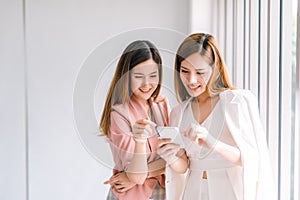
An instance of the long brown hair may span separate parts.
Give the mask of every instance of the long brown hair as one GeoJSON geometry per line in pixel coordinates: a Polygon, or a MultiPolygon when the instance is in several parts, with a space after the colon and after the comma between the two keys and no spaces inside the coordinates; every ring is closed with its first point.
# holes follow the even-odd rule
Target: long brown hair
{"type": "Polygon", "coordinates": [[[209,63],[212,68],[212,74],[206,88],[211,96],[217,95],[221,92],[227,89],[235,89],[232,85],[227,71],[226,66],[218,46],[216,40],[212,35],[203,33],[196,33],[189,36],[182,42],[177,51],[175,60],[175,64],[174,79],[176,96],[178,101],[181,102],[191,97],[186,90],[181,80],[180,75],[181,62],[194,53],[198,53],[202,56],[206,58],[210,63],[209,63]]]}
{"type": "Polygon", "coordinates": [[[132,94],[131,88],[130,77],[130,70],[137,65],[150,59],[154,59],[154,62],[158,64],[159,77],[159,81],[158,85],[156,89],[151,96],[155,100],[159,93],[160,92],[162,76],[162,62],[160,54],[155,45],[148,41],[144,40],[139,40],[133,42],[126,47],[121,56],[117,65],[116,70],[107,95],[105,104],[100,123],[100,128],[103,135],[109,136],[110,120],[111,106],[118,104],[123,104],[129,101],[132,94]]]}

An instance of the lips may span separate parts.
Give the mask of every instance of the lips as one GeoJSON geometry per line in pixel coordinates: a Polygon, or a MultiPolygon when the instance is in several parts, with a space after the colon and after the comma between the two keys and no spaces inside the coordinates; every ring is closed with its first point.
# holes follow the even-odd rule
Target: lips
{"type": "Polygon", "coordinates": [[[196,90],[202,86],[200,85],[188,85],[188,87],[192,90],[196,90]]]}
{"type": "Polygon", "coordinates": [[[143,93],[147,93],[151,91],[153,89],[151,88],[140,88],[139,90],[143,93]]]}

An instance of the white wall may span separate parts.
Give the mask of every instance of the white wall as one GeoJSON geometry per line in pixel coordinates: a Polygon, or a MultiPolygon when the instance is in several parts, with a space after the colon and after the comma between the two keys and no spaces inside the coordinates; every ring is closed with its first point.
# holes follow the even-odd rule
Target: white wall
{"type": "Polygon", "coordinates": [[[14,199],[23,200],[26,198],[26,155],[25,140],[26,136],[25,117],[25,102],[24,71],[23,35],[22,1],[13,0],[9,1],[0,1],[0,200],[10,200],[14,199]]]}
{"type": "Polygon", "coordinates": [[[215,16],[216,15],[213,11],[212,13],[212,8],[214,5],[212,0],[190,0],[190,13],[189,18],[190,28],[190,32],[194,33],[197,32],[201,32],[213,34],[213,25],[212,20],[215,16]]]}
{"type": "Polygon", "coordinates": [[[0,69],[1,108],[0,145],[1,150],[0,193],[0,199],[9,200],[26,199],[26,151],[28,150],[28,196],[30,200],[58,200],[105,199],[108,188],[101,183],[111,175],[111,170],[96,160],[86,150],[77,133],[74,121],[72,100],[75,81],[80,69],[81,65],[93,49],[102,42],[122,32],[145,27],[159,27],[178,31],[187,34],[189,26],[189,2],[184,0],[174,2],[170,0],[161,1],[157,0],[149,1],[133,0],[129,1],[115,0],[108,1],[104,0],[55,0],[41,1],[25,0],[26,47],[27,51],[28,105],[28,118],[25,118],[26,114],[24,79],[25,75],[24,69],[22,21],[22,0],[1,2],[0,7],[1,22],[0,69]],[[28,119],[28,149],[26,147],[26,123],[28,119]]]}

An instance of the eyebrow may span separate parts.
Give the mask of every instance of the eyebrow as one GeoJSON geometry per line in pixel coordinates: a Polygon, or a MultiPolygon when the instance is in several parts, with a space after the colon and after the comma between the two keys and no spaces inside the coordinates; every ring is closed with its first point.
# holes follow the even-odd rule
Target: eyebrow
{"type": "MultiPolygon", "coordinates": [[[[132,74],[139,75],[145,75],[143,73],[135,72],[132,74]]],[[[157,74],[159,72],[155,71],[153,73],[152,71],[149,75],[157,74]]]]}
{"type": "MultiPolygon", "coordinates": [[[[207,69],[201,68],[197,68],[194,70],[199,71],[205,71],[207,69]]],[[[181,68],[184,68],[185,70],[189,70],[189,69],[181,65],[181,68]]]]}

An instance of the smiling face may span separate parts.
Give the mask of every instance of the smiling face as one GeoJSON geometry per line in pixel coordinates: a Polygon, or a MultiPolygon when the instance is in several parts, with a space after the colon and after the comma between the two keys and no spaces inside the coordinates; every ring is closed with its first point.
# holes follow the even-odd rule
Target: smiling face
{"type": "Polygon", "coordinates": [[[180,71],[180,77],[183,84],[189,95],[193,97],[196,97],[200,95],[206,91],[206,87],[211,75],[212,71],[212,67],[210,66],[208,61],[202,56],[198,53],[194,53],[181,62],[180,71]]]}
{"type": "Polygon", "coordinates": [[[131,90],[134,96],[139,100],[146,103],[156,89],[158,85],[159,81],[159,74],[158,67],[157,63],[152,59],[150,59],[137,65],[131,70],[130,78],[131,82],[131,90]]]}

